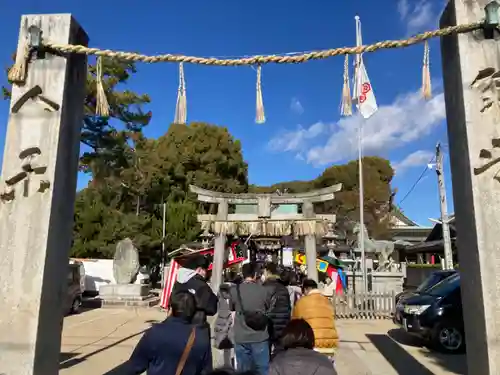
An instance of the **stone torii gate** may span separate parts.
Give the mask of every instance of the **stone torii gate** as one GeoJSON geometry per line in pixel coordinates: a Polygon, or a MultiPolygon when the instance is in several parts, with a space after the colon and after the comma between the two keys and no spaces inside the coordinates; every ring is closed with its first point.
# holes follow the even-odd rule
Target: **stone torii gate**
{"type": "Polygon", "coordinates": [[[342,183],[328,187],[304,193],[290,194],[232,194],[215,192],[191,185],[190,190],[197,195],[198,202],[217,204],[217,214],[198,214],[198,220],[206,232],[212,232],[215,236],[215,243],[212,282],[213,289],[218,290],[221,281],[226,245],[226,238],[228,234],[262,236],[282,236],[294,234],[305,237],[305,246],[308,277],[317,280],[318,276],[316,265],[316,238],[324,235],[328,230],[328,223],[336,223],[336,214],[314,214],[314,203],[329,201],[334,199],[335,193],[341,191],[342,183]],[[228,214],[229,205],[250,205],[256,207],[255,213],[243,214],[228,214]],[[284,204],[294,204],[302,207],[302,214],[281,213],[274,212],[276,207],[284,204]]]}

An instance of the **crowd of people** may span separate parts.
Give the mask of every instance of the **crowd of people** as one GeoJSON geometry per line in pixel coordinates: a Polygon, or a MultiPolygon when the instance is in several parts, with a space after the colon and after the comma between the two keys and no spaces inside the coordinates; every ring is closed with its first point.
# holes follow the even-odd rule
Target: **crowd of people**
{"type": "Polygon", "coordinates": [[[168,317],[165,321],[152,327],[142,337],[128,362],[127,372],[131,374],[166,375],[309,375],[335,375],[334,356],[339,341],[335,325],[333,305],[314,280],[304,279],[300,286],[297,274],[291,269],[278,270],[276,264],[268,263],[263,268],[254,263],[243,264],[240,274],[230,273],[216,295],[206,281],[209,262],[205,257],[194,257],[180,268],[170,297],[168,317]],[[212,345],[218,350],[229,353],[234,349],[234,361],[229,361],[232,366],[213,370],[212,345]],[[212,343],[207,316],[216,316],[212,343]]]}

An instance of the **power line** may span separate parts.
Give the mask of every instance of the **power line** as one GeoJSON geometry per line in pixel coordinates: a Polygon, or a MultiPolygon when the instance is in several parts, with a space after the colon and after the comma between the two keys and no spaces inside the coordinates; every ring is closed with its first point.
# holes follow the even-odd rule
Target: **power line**
{"type": "Polygon", "coordinates": [[[413,191],[425,175],[429,169],[428,163],[429,164],[430,164],[435,160],[435,156],[433,156],[429,161],[422,172],[418,178],[411,187],[403,198],[399,201],[398,206],[402,206],[401,205],[408,197],[413,191]]]}

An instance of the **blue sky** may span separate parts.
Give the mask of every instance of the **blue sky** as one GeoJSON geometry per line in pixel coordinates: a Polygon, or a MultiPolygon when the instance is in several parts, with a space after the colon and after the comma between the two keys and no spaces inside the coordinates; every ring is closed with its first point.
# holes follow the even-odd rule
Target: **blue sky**
{"type": "MultiPolygon", "coordinates": [[[[151,54],[176,53],[202,56],[235,57],[247,55],[295,52],[355,45],[354,15],[360,14],[363,30],[363,39],[366,44],[385,39],[400,39],[421,31],[435,28],[443,6],[442,0],[374,0],[328,1],[278,0],[268,1],[190,0],[163,2],[144,0],[140,2],[125,0],[118,2],[102,1],[24,0],[3,5],[0,15],[0,62],[6,67],[17,42],[20,15],[35,13],[72,13],[89,35],[91,46],[151,54]]],[[[297,65],[264,66],[262,70],[262,84],[267,123],[255,125],[255,71],[249,67],[209,67],[185,65],[187,91],[188,121],[204,121],[226,126],[234,136],[242,141],[244,156],[249,164],[250,183],[266,185],[281,181],[315,178],[329,165],[345,162],[356,157],[356,130],[360,120],[358,116],[341,119],[339,113],[343,57],[297,65]]],[[[379,112],[364,123],[366,153],[387,158],[398,168],[393,184],[398,191],[396,202],[400,201],[414,183],[431,157],[437,142],[447,143],[442,85],[439,40],[430,42],[431,73],[433,80],[433,98],[427,102],[420,99],[423,46],[365,54],[365,62],[379,106],[379,112]]],[[[153,103],[146,109],[153,111],[153,119],[146,131],[146,136],[157,137],[165,133],[174,116],[178,79],[178,66],[171,64],[141,65],[138,73],[130,80],[129,89],[150,94],[153,103]]],[[[430,170],[403,203],[403,211],[411,218],[423,225],[431,225],[427,218],[439,216],[436,174],[430,170]]],[[[8,102],[0,102],[0,149],[3,149],[8,111],[8,102]]],[[[453,204],[448,158],[445,154],[446,180],[451,213],[453,204]]],[[[86,185],[86,177],[80,177],[79,186],[86,185]]]]}

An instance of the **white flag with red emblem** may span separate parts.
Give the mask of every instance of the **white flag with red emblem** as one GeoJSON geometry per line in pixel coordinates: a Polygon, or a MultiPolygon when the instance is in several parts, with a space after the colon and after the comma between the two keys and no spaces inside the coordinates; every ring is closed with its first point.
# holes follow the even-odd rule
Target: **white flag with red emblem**
{"type": "MultiPolygon", "coordinates": [[[[366,119],[370,117],[378,110],[378,106],[376,100],[371,83],[367,74],[363,61],[362,53],[356,56],[353,98],[353,102],[355,103],[359,113],[366,119]]],[[[361,25],[359,17],[356,15],[356,34],[357,46],[362,46],[361,25]]]]}

